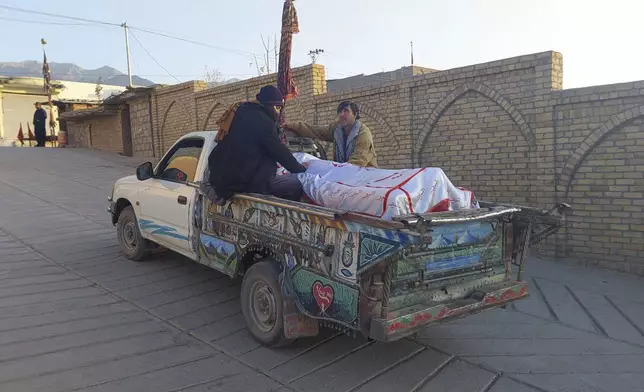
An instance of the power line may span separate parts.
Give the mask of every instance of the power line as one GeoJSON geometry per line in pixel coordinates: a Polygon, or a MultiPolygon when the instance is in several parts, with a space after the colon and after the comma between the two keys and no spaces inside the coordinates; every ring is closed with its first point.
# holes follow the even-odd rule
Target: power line
{"type": "Polygon", "coordinates": [[[179,79],[171,73],[157,61],[155,57],[150,53],[136,36],[133,32],[130,32],[132,36],[143,50],[147,53],[150,58],[162,69],[170,76],[174,78],[177,82],[181,83],[181,80],[179,79]]]}
{"type": "MultiPolygon", "coordinates": [[[[223,47],[204,43],[190,39],[176,36],[169,33],[136,27],[128,25],[129,30],[136,30],[150,34],[164,37],[192,44],[239,55],[250,57],[254,56],[257,54],[223,47]]],[[[0,5],[0,8],[12,11],[21,12],[31,14],[74,20],[117,27],[122,27],[122,24],[90,19],[69,16],[39,11],[31,10],[10,6],[0,5]]]]}
{"type": "Polygon", "coordinates": [[[33,21],[21,19],[14,18],[0,17],[0,20],[5,20],[15,22],[35,24],[55,25],[66,26],[93,26],[93,24],[87,23],[65,23],[61,22],[39,21],[33,21]]]}
{"type": "Polygon", "coordinates": [[[29,10],[21,8],[10,6],[4,5],[0,5],[0,9],[1,8],[13,11],[26,13],[30,14],[34,14],[52,17],[62,18],[72,20],[82,21],[92,23],[120,27],[120,24],[102,21],[68,16],[39,11],[29,10]]]}
{"type": "Polygon", "coordinates": [[[170,34],[158,31],[157,31],[130,26],[128,27],[132,30],[136,30],[150,34],[156,35],[176,40],[193,44],[210,48],[227,52],[240,55],[251,57],[255,56],[256,54],[218,46],[204,43],[185,38],[174,36],[170,34]]]}

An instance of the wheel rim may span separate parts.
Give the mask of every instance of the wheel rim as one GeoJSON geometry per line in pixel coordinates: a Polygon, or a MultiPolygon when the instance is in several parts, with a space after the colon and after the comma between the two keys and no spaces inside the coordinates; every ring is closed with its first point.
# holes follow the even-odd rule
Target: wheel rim
{"type": "Polygon", "coordinates": [[[124,224],[123,228],[121,238],[122,236],[123,243],[129,250],[133,250],[137,247],[137,242],[136,227],[134,221],[128,221],[124,224]]]}
{"type": "Polygon", "coordinates": [[[267,333],[271,331],[274,327],[277,319],[277,309],[275,297],[269,285],[263,281],[259,281],[254,283],[251,289],[249,298],[250,304],[250,315],[254,323],[262,332],[267,333]]]}

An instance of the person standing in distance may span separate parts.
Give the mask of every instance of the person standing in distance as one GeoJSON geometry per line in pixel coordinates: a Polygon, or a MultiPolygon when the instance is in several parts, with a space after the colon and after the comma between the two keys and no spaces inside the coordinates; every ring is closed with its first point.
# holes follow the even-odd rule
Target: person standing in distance
{"type": "Polygon", "coordinates": [[[36,109],[33,116],[34,133],[37,143],[36,147],[45,147],[46,135],[46,125],[47,115],[46,111],[42,108],[40,103],[36,101],[35,105],[36,109]]]}

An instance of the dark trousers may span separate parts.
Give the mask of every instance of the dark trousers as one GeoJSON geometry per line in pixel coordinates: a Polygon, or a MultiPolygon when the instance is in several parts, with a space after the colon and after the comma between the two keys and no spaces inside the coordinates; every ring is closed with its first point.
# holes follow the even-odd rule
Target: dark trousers
{"type": "Polygon", "coordinates": [[[270,194],[277,197],[299,202],[303,194],[302,186],[297,177],[297,174],[290,173],[283,175],[278,175],[273,178],[270,183],[270,194]]]}
{"type": "MultiPolygon", "coordinates": [[[[269,194],[277,197],[295,201],[300,201],[303,194],[302,186],[296,174],[277,175],[270,181],[269,188],[269,194]]],[[[200,187],[202,191],[210,200],[213,204],[220,205],[225,205],[226,200],[218,196],[214,189],[210,184],[202,183],[200,187]]]]}
{"type": "Polygon", "coordinates": [[[44,128],[36,127],[34,130],[34,135],[36,139],[37,143],[36,147],[45,147],[46,135],[46,129],[44,128]]]}

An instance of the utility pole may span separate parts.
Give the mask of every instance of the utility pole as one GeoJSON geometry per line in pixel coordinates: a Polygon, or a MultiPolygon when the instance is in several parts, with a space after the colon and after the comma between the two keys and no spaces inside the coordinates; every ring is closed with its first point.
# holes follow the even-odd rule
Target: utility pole
{"type": "Polygon", "coordinates": [[[130,50],[129,46],[128,27],[126,22],[124,22],[121,26],[124,28],[125,36],[126,51],[127,59],[127,66],[129,82],[128,87],[132,89],[132,80],[131,65],[130,50]]]}
{"type": "MultiPolygon", "coordinates": [[[[44,87],[48,97],[48,104],[50,111],[49,119],[50,131],[52,146],[56,146],[55,131],[55,123],[53,115],[53,109],[51,85],[51,73],[49,65],[47,59],[46,55],[45,46],[47,43],[45,39],[41,37],[41,42],[43,50],[43,69],[44,87]]],[[[45,139],[45,146],[46,144],[46,137],[45,139]]]]}
{"type": "Polygon", "coordinates": [[[316,49],[314,50],[310,50],[308,54],[311,58],[313,64],[315,64],[317,59],[324,51],[323,49],[316,49]]]}

